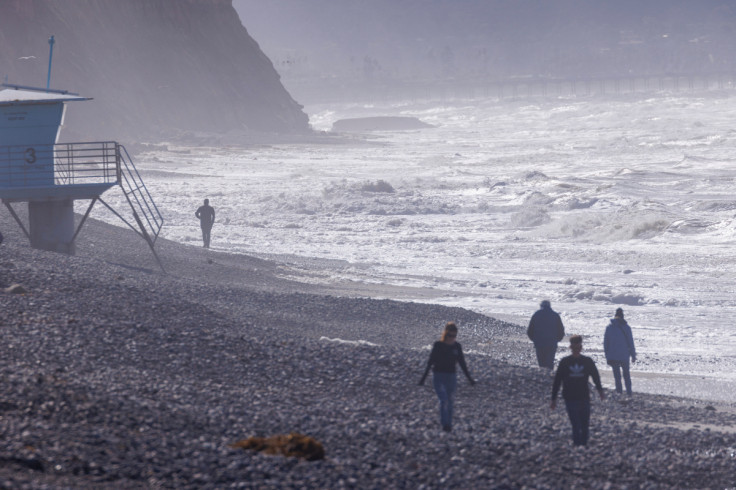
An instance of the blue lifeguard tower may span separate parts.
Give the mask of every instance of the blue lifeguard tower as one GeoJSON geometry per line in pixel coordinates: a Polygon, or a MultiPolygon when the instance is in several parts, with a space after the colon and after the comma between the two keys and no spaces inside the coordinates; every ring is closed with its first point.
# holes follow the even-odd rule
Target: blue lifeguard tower
{"type": "Polygon", "coordinates": [[[64,91],[6,84],[0,90],[0,198],[35,248],[71,254],[75,252],[75,240],[96,201],[101,202],[135,231],[147,242],[160,266],[154,245],[163,223],[163,219],[124,147],[115,141],[57,144],[67,103],[91,99],[64,91]],[[103,193],[117,186],[121,188],[133,212],[136,227],[100,198],[103,193]],[[91,200],[86,212],[75,229],[74,200],[91,200]],[[24,225],[11,203],[28,202],[28,230],[24,225]]]}

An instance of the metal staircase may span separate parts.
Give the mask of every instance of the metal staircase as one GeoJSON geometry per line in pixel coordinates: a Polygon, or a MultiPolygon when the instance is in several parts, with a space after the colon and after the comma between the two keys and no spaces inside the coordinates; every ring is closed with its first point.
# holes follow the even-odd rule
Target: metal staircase
{"type": "Polygon", "coordinates": [[[155,250],[155,243],[158,237],[164,221],[162,216],[125,147],[115,141],[115,155],[117,175],[117,180],[132,211],[134,220],[137,226],[133,225],[114,209],[100,198],[100,202],[104,205],[144,239],[149,246],[160,267],[164,270],[163,266],[155,250]]]}

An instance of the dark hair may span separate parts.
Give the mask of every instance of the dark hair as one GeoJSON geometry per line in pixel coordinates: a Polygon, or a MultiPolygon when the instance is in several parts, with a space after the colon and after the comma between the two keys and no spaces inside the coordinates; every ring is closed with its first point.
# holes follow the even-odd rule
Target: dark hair
{"type": "Polygon", "coordinates": [[[458,330],[457,325],[453,322],[447,322],[445,326],[441,337],[441,341],[445,342],[446,338],[446,335],[451,332],[452,333],[457,334],[458,330]]]}
{"type": "Polygon", "coordinates": [[[569,339],[571,345],[582,345],[582,336],[580,335],[571,335],[569,339]]]}
{"type": "Polygon", "coordinates": [[[615,312],[615,317],[618,318],[624,319],[624,313],[622,309],[623,308],[617,308],[615,312]]]}

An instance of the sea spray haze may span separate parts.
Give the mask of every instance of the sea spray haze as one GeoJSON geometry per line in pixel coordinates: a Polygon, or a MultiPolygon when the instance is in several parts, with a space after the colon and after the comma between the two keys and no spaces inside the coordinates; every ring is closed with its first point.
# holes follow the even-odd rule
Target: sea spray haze
{"type": "MultiPolygon", "coordinates": [[[[723,92],[700,96],[695,95],[463,101],[307,107],[313,128],[326,131],[340,118],[380,115],[414,116],[437,127],[405,132],[378,132],[348,138],[345,144],[282,145],[242,149],[220,148],[174,148],[140,155],[144,176],[167,218],[165,237],[198,246],[199,232],[193,213],[202,198],[208,197],[217,210],[218,221],[213,230],[213,248],[267,256],[283,254],[342,261],[331,277],[433,288],[442,293],[437,301],[524,323],[542,298],[548,298],[562,315],[568,331],[585,334],[587,353],[602,361],[602,332],[617,306],[622,306],[633,328],[640,359],[635,370],[704,376],[702,396],[734,397],[714,388],[721,382],[733,383],[736,346],[733,248],[736,213],[733,114],[736,109],[736,93],[723,92]]],[[[667,393],[677,391],[669,383],[640,381],[638,388],[667,393]]],[[[97,217],[113,220],[96,210],[97,217]]]]}

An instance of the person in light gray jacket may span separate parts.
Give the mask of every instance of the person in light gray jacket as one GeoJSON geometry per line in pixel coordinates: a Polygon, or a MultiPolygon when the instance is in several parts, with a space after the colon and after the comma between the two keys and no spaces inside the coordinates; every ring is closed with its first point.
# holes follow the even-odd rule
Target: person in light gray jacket
{"type": "Polygon", "coordinates": [[[624,314],[622,309],[618,308],[606,329],[604,337],[604,350],[607,362],[612,367],[615,384],[616,393],[622,393],[621,372],[623,372],[624,383],[626,388],[627,395],[631,395],[632,391],[630,374],[629,361],[636,362],[636,354],[632,332],[630,327],[624,318],[624,314]]]}

